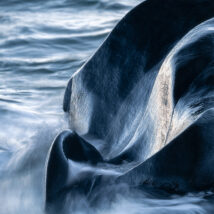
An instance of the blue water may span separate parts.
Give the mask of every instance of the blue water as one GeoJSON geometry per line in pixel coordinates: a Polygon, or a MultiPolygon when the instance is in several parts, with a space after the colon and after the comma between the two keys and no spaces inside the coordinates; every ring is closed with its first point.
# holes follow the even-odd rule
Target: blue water
{"type": "MultiPolygon", "coordinates": [[[[127,12],[141,1],[136,0],[38,0],[9,0],[0,2],[0,121],[0,214],[43,214],[44,188],[44,169],[47,152],[56,134],[68,127],[67,119],[62,110],[63,95],[67,82],[71,76],[93,53],[101,44],[115,25],[127,12]]],[[[183,196],[172,196],[166,199],[157,198],[146,195],[131,195],[129,199],[118,195],[118,199],[107,210],[104,206],[96,212],[100,214],[123,213],[133,214],[168,213],[212,213],[212,193],[204,193],[190,194],[183,196]]]]}

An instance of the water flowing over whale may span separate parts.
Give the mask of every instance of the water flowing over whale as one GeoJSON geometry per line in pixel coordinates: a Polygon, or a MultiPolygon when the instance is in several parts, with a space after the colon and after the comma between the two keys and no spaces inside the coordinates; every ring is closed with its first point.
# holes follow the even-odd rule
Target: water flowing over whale
{"type": "Polygon", "coordinates": [[[53,143],[48,156],[46,172],[46,210],[67,210],[66,204],[70,197],[77,200],[83,196],[90,205],[99,204],[102,195],[111,193],[120,186],[136,189],[147,188],[157,188],[180,193],[191,191],[207,190],[214,186],[214,131],[214,0],[148,0],[143,2],[127,14],[116,26],[102,45],[83,67],[74,74],[68,83],[65,93],[63,107],[69,118],[71,130],[67,130],[57,136],[53,143]]]}

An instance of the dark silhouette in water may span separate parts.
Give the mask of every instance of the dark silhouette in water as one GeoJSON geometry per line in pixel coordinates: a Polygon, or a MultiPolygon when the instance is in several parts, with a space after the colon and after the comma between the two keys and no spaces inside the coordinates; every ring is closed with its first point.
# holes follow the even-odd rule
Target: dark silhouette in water
{"type": "Polygon", "coordinates": [[[69,197],[74,198],[85,196],[91,205],[98,204],[106,186],[114,188],[123,184],[131,188],[159,188],[171,192],[183,193],[183,192],[204,190],[212,188],[214,183],[214,158],[213,154],[214,148],[214,109],[214,18],[214,0],[149,0],[142,3],[127,14],[118,24],[103,44],[94,55],[79,71],[75,73],[69,82],[65,94],[63,107],[70,119],[71,131],[66,131],[60,134],[55,140],[50,151],[47,164],[46,191],[46,208],[51,211],[59,209],[61,211],[69,197]]]}

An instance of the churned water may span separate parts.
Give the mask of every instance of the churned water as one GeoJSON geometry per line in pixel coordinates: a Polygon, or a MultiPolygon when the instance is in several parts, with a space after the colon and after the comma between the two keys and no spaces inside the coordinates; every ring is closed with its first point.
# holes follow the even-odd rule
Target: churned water
{"type": "MultiPolygon", "coordinates": [[[[0,214],[42,214],[44,202],[44,169],[47,152],[55,136],[61,131],[68,128],[67,119],[62,110],[63,95],[67,82],[71,76],[89,57],[101,44],[115,25],[126,12],[142,1],[138,0],[39,0],[7,0],[0,2],[0,131],[0,214]]],[[[107,209],[103,206],[95,212],[102,214],[138,214],[143,213],[147,214],[154,213],[212,213],[212,194],[208,192],[178,196],[173,195],[167,198],[159,198],[148,194],[130,193],[130,197],[125,197],[118,195],[117,200],[107,209]]],[[[80,213],[88,213],[87,209],[80,213]]]]}

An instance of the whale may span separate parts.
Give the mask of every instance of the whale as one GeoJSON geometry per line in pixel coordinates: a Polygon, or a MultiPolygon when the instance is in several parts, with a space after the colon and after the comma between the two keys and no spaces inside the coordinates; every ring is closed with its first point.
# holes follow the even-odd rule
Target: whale
{"type": "Polygon", "coordinates": [[[119,22],[98,49],[80,69],[73,74],[66,87],[63,104],[63,109],[69,120],[70,129],[62,132],[54,140],[47,157],[46,167],[45,198],[45,207],[47,212],[66,212],[69,208],[65,206],[65,202],[76,200],[81,204],[79,198],[83,198],[92,206],[99,204],[99,200],[111,189],[113,195],[113,190],[122,185],[136,189],[155,188],[171,193],[182,193],[196,191],[211,190],[214,186],[214,158],[213,154],[214,148],[214,2],[210,0],[146,0],[127,13],[119,22]]]}

